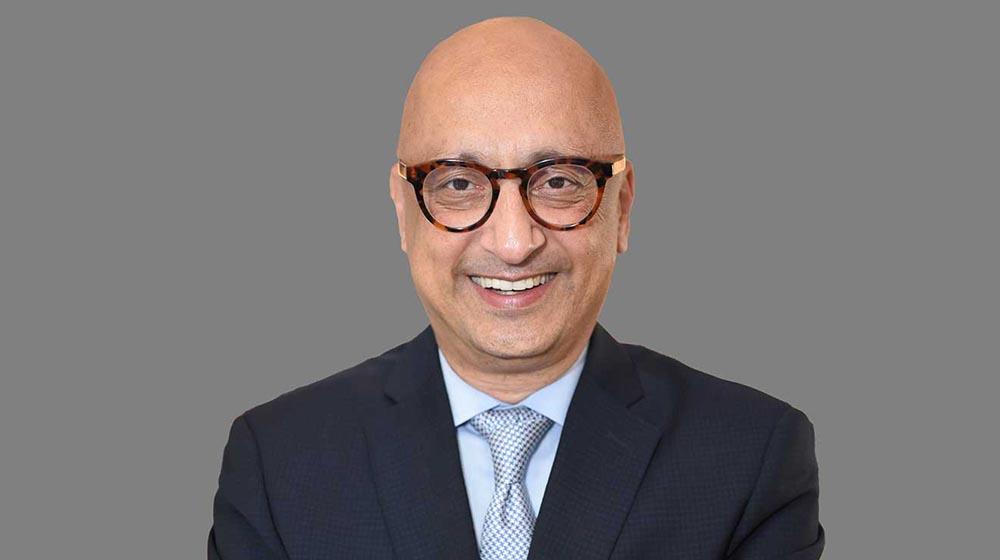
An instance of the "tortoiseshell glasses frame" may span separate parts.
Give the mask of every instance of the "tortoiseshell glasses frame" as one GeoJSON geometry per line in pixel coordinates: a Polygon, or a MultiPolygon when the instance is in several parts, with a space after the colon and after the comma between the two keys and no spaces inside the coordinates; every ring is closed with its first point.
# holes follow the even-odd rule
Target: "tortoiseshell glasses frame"
{"type": "Polygon", "coordinates": [[[602,200],[605,186],[608,180],[626,169],[626,158],[624,154],[609,162],[574,157],[559,157],[541,160],[523,168],[501,169],[488,167],[476,162],[454,159],[438,159],[409,166],[401,161],[397,161],[397,173],[412,186],[420,209],[428,221],[439,229],[451,232],[466,232],[474,230],[486,223],[493,211],[500,194],[500,180],[509,179],[520,180],[519,189],[522,200],[529,214],[537,223],[551,230],[564,231],[575,229],[584,225],[594,217],[602,200]],[[492,187],[492,196],[485,214],[478,220],[470,225],[461,227],[448,226],[438,221],[429,211],[423,196],[424,181],[431,172],[442,167],[464,167],[478,171],[487,177],[492,187]],[[594,175],[597,191],[593,207],[583,218],[573,224],[552,224],[541,218],[532,207],[528,189],[531,177],[540,170],[555,165],[572,165],[586,168],[594,175]]]}

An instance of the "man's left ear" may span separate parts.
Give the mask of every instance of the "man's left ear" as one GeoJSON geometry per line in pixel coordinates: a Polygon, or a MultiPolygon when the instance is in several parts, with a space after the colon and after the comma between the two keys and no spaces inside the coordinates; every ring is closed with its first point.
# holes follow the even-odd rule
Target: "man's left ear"
{"type": "Polygon", "coordinates": [[[627,251],[630,228],[630,214],[633,204],[635,196],[635,185],[633,165],[631,160],[626,160],[626,169],[623,175],[621,186],[619,190],[619,203],[620,213],[618,226],[617,253],[623,253],[627,251]]]}

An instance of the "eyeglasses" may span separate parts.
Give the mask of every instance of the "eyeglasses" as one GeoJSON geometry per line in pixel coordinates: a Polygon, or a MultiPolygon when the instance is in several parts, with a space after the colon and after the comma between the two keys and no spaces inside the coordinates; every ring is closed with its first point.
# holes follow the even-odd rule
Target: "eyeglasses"
{"type": "Polygon", "coordinates": [[[397,173],[412,185],[419,205],[424,215],[436,228],[451,232],[468,232],[481,226],[490,218],[500,194],[500,179],[519,179],[521,198],[528,212],[536,222],[549,229],[563,231],[583,226],[595,215],[603,197],[604,188],[608,180],[626,169],[626,159],[623,155],[612,162],[602,162],[584,158],[562,157],[541,160],[525,168],[509,169],[493,169],[474,162],[454,159],[440,159],[409,166],[400,161],[397,165],[397,173]]]}

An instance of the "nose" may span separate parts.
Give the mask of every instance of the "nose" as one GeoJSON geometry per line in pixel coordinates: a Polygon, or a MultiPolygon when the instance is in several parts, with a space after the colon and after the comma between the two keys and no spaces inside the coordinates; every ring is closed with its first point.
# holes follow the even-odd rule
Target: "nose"
{"type": "Polygon", "coordinates": [[[501,192],[491,215],[484,225],[480,240],[484,248],[509,265],[517,265],[522,263],[544,245],[546,238],[541,226],[535,222],[528,212],[520,196],[518,180],[504,179],[499,181],[501,186],[501,192]]]}

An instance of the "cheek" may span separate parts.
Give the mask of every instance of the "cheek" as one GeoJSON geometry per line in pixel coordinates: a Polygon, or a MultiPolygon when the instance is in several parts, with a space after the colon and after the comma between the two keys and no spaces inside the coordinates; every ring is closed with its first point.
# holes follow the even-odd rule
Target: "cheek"
{"type": "Polygon", "coordinates": [[[594,219],[584,230],[587,234],[587,251],[591,259],[598,262],[591,263],[595,266],[600,266],[603,261],[610,259],[613,265],[613,257],[609,257],[609,253],[616,254],[617,240],[617,204],[612,200],[605,199],[594,219]]]}
{"type": "Polygon", "coordinates": [[[588,227],[586,238],[580,239],[573,249],[575,266],[577,271],[578,286],[584,298],[589,300],[594,299],[606,292],[617,257],[617,243],[614,224],[607,220],[593,221],[588,227]]]}
{"type": "Polygon", "coordinates": [[[440,291],[447,289],[449,279],[453,277],[455,269],[461,257],[464,245],[451,236],[458,235],[439,231],[428,223],[426,227],[417,227],[410,238],[414,241],[410,247],[409,256],[410,264],[415,283],[422,286],[427,290],[440,291]]]}

